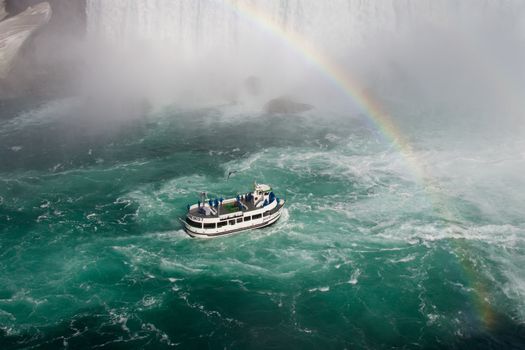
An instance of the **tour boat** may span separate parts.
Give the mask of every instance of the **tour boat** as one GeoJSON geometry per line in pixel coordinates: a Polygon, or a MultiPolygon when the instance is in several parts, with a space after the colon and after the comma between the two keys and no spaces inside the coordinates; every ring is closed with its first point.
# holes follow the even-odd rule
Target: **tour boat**
{"type": "Polygon", "coordinates": [[[277,198],[269,185],[255,183],[253,192],[238,195],[234,198],[226,199],[207,199],[205,193],[201,193],[201,201],[193,205],[188,205],[188,211],[183,222],[186,231],[191,237],[210,238],[229,235],[250,229],[261,228],[275,223],[281,215],[286,200],[277,198]]]}

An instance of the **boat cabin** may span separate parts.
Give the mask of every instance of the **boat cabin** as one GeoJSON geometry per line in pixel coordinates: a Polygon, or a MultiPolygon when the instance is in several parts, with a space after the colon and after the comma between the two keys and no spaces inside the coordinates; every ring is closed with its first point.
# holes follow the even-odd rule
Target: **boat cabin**
{"type": "Polygon", "coordinates": [[[255,184],[255,188],[253,193],[254,199],[254,203],[257,203],[262,199],[269,196],[269,194],[271,191],[271,187],[265,184],[255,184]]]}

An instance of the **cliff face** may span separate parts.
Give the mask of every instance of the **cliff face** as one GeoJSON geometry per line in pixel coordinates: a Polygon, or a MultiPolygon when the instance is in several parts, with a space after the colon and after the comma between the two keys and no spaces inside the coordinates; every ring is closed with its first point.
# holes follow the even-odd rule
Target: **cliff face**
{"type": "Polygon", "coordinates": [[[6,17],[7,16],[7,12],[5,8],[5,2],[4,0],[0,0],[0,21],[6,17]]]}
{"type": "Polygon", "coordinates": [[[73,66],[78,65],[79,53],[79,41],[85,34],[85,0],[49,0],[43,5],[40,0],[0,0],[0,21],[3,16],[10,15],[0,23],[0,99],[30,94],[53,94],[68,88],[62,86],[68,79],[73,66]],[[36,10],[41,11],[40,15],[33,14],[36,10]],[[15,27],[20,29],[15,32],[15,27]]]}
{"type": "MultiPolygon", "coordinates": [[[[49,33],[55,35],[82,36],[85,31],[85,22],[86,24],[85,12],[86,0],[47,0],[53,11],[53,15],[43,32],[49,33]]],[[[0,0],[1,1],[5,2],[6,11],[12,16],[25,11],[29,6],[34,6],[43,0],[0,0]]]]}
{"type": "Polygon", "coordinates": [[[33,32],[49,21],[51,14],[51,8],[49,4],[44,2],[28,8],[23,12],[5,20],[0,23],[0,78],[6,78],[11,69],[13,61],[18,54],[22,46],[33,32]]]}

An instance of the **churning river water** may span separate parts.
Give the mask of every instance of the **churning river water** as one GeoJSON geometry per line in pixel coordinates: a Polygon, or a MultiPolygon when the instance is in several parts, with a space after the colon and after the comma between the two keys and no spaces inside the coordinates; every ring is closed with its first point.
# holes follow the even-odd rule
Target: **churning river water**
{"type": "Polygon", "coordinates": [[[287,348],[296,349],[323,348],[523,348],[525,344],[525,190],[523,140],[510,134],[457,133],[437,123],[410,123],[406,133],[419,164],[430,178],[418,178],[406,158],[365,119],[315,110],[299,115],[266,115],[232,106],[197,109],[165,108],[138,118],[90,120],[77,115],[78,99],[3,105],[0,121],[0,348],[76,349],[85,348],[287,348]],[[206,190],[213,196],[229,197],[250,190],[254,180],[271,185],[278,196],[287,200],[284,216],[273,226],[214,240],[190,239],[177,219],[185,214],[186,204],[196,202],[200,191],[206,190]]]}

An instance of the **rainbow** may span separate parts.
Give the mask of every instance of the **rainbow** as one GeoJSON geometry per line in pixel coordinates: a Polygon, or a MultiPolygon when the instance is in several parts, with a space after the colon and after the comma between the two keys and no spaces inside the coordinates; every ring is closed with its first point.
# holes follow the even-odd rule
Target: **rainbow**
{"type": "MultiPolygon", "coordinates": [[[[417,180],[429,196],[435,208],[440,208],[439,212],[443,219],[449,222],[457,222],[453,213],[444,202],[433,184],[432,177],[427,174],[425,163],[417,157],[410,143],[403,135],[401,131],[395,124],[391,116],[382,107],[371,94],[361,88],[361,84],[336,62],[314,46],[305,38],[293,31],[284,30],[281,25],[256,6],[245,1],[223,0],[226,6],[230,8],[233,12],[265,31],[285,42],[289,47],[301,56],[309,63],[314,66],[328,79],[341,89],[343,93],[347,96],[361,108],[369,120],[380,132],[385,140],[392,144],[399,152],[417,180]]],[[[452,241],[458,253],[460,251],[459,257],[465,278],[469,281],[474,290],[473,305],[482,325],[489,330],[493,327],[496,319],[494,311],[488,300],[487,284],[476,271],[466,252],[467,248],[460,242],[452,241]]]]}
{"type": "Polygon", "coordinates": [[[250,5],[246,1],[224,0],[225,4],[241,17],[246,19],[272,35],[282,40],[309,63],[314,66],[358,106],[365,114],[369,120],[380,133],[387,140],[399,150],[418,179],[430,178],[425,175],[423,167],[419,164],[410,144],[399,129],[393,122],[391,117],[371,95],[361,88],[362,84],[352,77],[347,71],[328,56],[323,54],[319,49],[314,46],[305,38],[295,32],[286,30],[266,13],[254,5],[250,5]]]}

